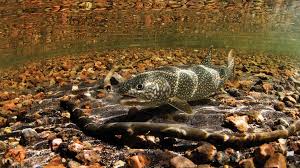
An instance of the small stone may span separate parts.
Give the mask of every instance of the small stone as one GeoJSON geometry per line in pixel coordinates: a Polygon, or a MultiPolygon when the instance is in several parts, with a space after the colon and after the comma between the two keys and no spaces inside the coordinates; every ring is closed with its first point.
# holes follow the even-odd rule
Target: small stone
{"type": "Polygon", "coordinates": [[[6,126],[7,124],[7,119],[3,117],[0,116],[0,128],[6,126]]]}
{"type": "Polygon", "coordinates": [[[192,151],[191,152],[187,152],[187,157],[197,164],[206,163],[212,161],[217,153],[217,150],[215,146],[209,143],[203,143],[203,144],[192,151]]]}
{"type": "Polygon", "coordinates": [[[264,89],[262,85],[254,85],[256,86],[252,86],[250,90],[251,91],[260,92],[264,92],[264,89]]]}
{"type": "Polygon", "coordinates": [[[120,160],[119,160],[113,164],[113,168],[120,168],[125,167],[125,163],[126,164],[124,161],[120,160]]]}
{"type": "Polygon", "coordinates": [[[265,168],[285,168],[287,167],[286,158],[280,153],[276,153],[270,157],[266,162],[264,165],[265,168]]]}
{"type": "Polygon", "coordinates": [[[16,104],[13,102],[7,102],[9,103],[5,103],[2,108],[5,110],[15,110],[16,108],[16,104]]]}
{"type": "Polygon", "coordinates": [[[84,150],[82,151],[78,154],[76,156],[77,159],[85,163],[95,163],[100,162],[101,158],[99,154],[100,153],[95,152],[97,151],[91,150],[84,150]]]}
{"type": "Polygon", "coordinates": [[[249,118],[247,115],[239,116],[235,115],[231,115],[233,116],[230,116],[226,118],[226,122],[235,127],[238,131],[242,132],[246,132],[249,128],[248,122],[249,118]]]}
{"type": "Polygon", "coordinates": [[[74,142],[69,145],[68,146],[69,151],[70,151],[77,153],[81,153],[79,152],[83,151],[84,147],[82,144],[75,142],[74,142]]]}
{"type": "Polygon", "coordinates": [[[150,164],[150,160],[149,159],[146,155],[142,154],[138,154],[138,155],[133,156],[129,158],[126,160],[128,165],[133,168],[143,168],[149,165],[150,164]]]}
{"type": "Polygon", "coordinates": [[[284,102],[288,101],[294,104],[298,103],[297,102],[292,96],[286,96],[286,98],[285,96],[283,100],[284,102]]]}
{"type": "Polygon", "coordinates": [[[273,91],[273,86],[269,83],[264,83],[262,86],[264,90],[265,93],[269,93],[272,89],[273,91]]]}
{"type": "Polygon", "coordinates": [[[245,159],[239,162],[240,167],[245,168],[255,168],[255,165],[253,161],[253,158],[248,158],[250,159],[245,159]]]}
{"type": "Polygon", "coordinates": [[[174,157],[170,160],[170,163],[171,167],[178,168],[188,168],[186,167],[190,168],[197,167],[197,165],[196,165],[190,160],[182,156],[179,155],[174,157]]]}
{"type": "Polygon", "coordinates": [[[234,89],[229,89],[225,91],[231,96],[234,97],[240,97],[242,95],[238,89],[232,88],[234,89]]]}
{"type": "Polygon", "coordinates": [[[279,92],[280,92],[284,91],[284,87],[283,86],[278,84],[274,84],[274,89],[279,92]]]}
{"type": "Polygon", "coordinates": [[[14,148],[10,149],[4,154],[4,158],[7,158],[5,159],[9,158],[20,163],[22,163],[24,160],[26,156],[26,151],[24,147],[20,145],[18,145],[14,148]]]}
{"type": "Polygon", "coordinates": [[[8,134],[12,132],[12,128],[10,127],[5,127],[3,131],[4,133],[8,134]]]}
{"type": "Polygon", "coordinates": [[[7,144],[3,141],[0,141],[0,152],[4,152],[7,148],[7,144]]]}
{"type": "Polygon", "coordinates": [[[300,99],[299,100],[299,95],[297,94],[292,94],[294,95],[291,95],[298,103],[300,99]]]}
{"type": "Polygon", "coordinates": [[[75,161],[72,160],[68,162],[68,167],[73,168],[78,168],[82,165],[81,164],[75,161]]]}
{"type": "Polygon", "coordinates": [[[22,130],[22,136],[21,134],[20,144],[25,146],[28,145],[32,145],[38,141],[39,140],[39,136],[37,132],[34,129],[30,128],[26,128],[22,130]]]}
{"type": "Polygon", "coordinates": [[[43,168],[65,168],[65,167],[62,162],[62,158],[59,156],[54,157],[46,166],[43,166],[43,168]]]}
{"type": "Polygon", "coordinates": [[[274,104],[274,109],[277,111],[283,111],[285,106],[285,103],[284,103],[280,101],[274,104]]]}
{"type": "Polygon", "coordinates": [[[255,159],[258,163],[263,164],[265,161],[266,160],[275,153],[275,151],[274,147],[270,144],[264,144],[260,146],[258,146],[260,147],[256,149],[255,154],[255,159]]]}
{"type": "Polygon", "coordinates": [[[290,143],[290,146],[292,150],[293,152],[294,150],[295,154],[300,154],[300,140],[293,142],[290,143]]]}
{"type": "Polygon", "coordinates": [[[284,102],[287,107],[293,107],[295,105],[290,101],[286,101],[284,102]]]}
{"type": "Polygon", "coordinates": [[[52,142],[51,147],[52,151],[57,151],[57,150],[62,142],[63,142],[61,138],[55,138],[57,139],[53,139],[52,142]]]}

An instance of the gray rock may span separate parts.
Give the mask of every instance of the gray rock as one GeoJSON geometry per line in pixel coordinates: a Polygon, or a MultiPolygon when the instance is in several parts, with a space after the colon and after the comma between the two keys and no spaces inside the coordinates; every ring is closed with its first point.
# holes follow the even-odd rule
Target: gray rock
{"type": "Polygon", "coordinates": [[[31,128],[26,128],[22,130],[21,138],[20,140],[20,144],[24,146],[28,145],[32,145],[36,143],[36,142],[40,140],[38,133],[33,129],[31,128]]]}

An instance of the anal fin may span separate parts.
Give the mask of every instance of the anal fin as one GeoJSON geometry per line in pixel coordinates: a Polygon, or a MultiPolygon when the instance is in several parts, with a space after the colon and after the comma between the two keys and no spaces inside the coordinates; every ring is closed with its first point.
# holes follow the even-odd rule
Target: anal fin
{"type": "Polygon", "coordinates": [[[193,112],[191,107],[188,103],[188,102],[177,97],[171,97],[173,98],[169,98],[168,103],[169,104],[179,110],[190,114],[193,112]]]}

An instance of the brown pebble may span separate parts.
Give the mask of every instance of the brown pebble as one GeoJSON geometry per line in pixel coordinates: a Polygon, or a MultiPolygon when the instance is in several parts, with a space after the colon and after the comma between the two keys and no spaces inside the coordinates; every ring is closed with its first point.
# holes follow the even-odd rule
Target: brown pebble
{"type": "Polygon", "coordinates": [[[43,167],[46,168],[65,168],[65,167],[62,162],[62,158],[59,156],[54,157],[46,166],[43,167]]]}
{"type": "Polygon", "coordinates": [[[287,167],[286,158],[280,153],[276,153],[270,157],[266,162],[264,166],[264,168],[285,168],[287,167]]]}
{"type": "Polygon", "coordinates": [[[274,104],[274,109],[278,111],[283,111],[285,106],[285,103],[284,103],[280,101],[274,104]]]}
{"type": "Polygon", "coordinates": [[[20,145],[19,145],[14,148],[10,149],[4,154],[4,158],[9,158],[14,160],[15,161],[20,162],[18,163],[23,163],[24,160],[26,156],[26,151],[24,147],[20,145]]]}
{"type": "Polygon", "coordinates": [[[269,93],[272,89],[273,91],[273,86],[269,83],[264,83],[262,86],[265,93],[269,93]]]}
{"type": "Polygon", "coordinates": [[[146,155],[142,154],[138,154],[138,155],[133,156],[129,158],[126,160],[128,165],[130,166],[128,167],[135,168],[143,168],[149,165],[150,164],[150,160],[149,159],[146,155]]]}
{"type": "Polygon", "coordinates": [[[226,118],[226,122],[234,126],[238,131],[242,132],[246,132],[249,128],[248,122],[249,118],[249,117],[245,115],[241,116],[233,115],[234,116],[230,116],[226,118]]]}
{"type": "Polygon", "coordinates": [[[68,144],[68,149],[73,152],[77,153],[81,152],[84,148],[85,147],[81,144],[76,142],[71,143],[69,146],[68,144]]]}
{"type": "Polygon", "coordinates": [[[258,163],[261,163],[265,161],[266,160],[275,153],[275,151],[274,147],[270,144],[264,144],[260,146],[258,146],[260,147],[256,149],[255,154],[255,158],[258,163]]]}
{"type": "Polygon", "coordinates": [[[101,158],[99,153],[93,150],[85,150],[81,151],[78,155],[77,153],[76,158],[84,163],[95,163],[100,162],[101,158]]]}
{"type": "Polygon", "coordinates": [[[7,119],[3,117],[0,116],[0,128],[6,126],[7,122],[7,119]]]}
{"type": "Polygon", "coordinates": [[[182,156],[179,155],[174,157],[170,160],[170,163],[171,167],[176,168],[185,168],[189,167],[190,168],[197,167],[197,165],[196,165],[190,160],[182,156]]]}
{"type": "Polygon", "coordinates": [[[205,143],[203,144],[192,151],[191,152],[187,152],[187,157],[197,164],[204,163],[206,163],[212,161],[217,153],[217,150],[215,146],[209,143],[205,143]]]}
{"type": "Polygon", "coordinates": [[[239,162],[240,167],[245,168],[255,168],[255,165],[253,161],[253,158],[248,158],[250,159],[245,159],[239,162]]]}

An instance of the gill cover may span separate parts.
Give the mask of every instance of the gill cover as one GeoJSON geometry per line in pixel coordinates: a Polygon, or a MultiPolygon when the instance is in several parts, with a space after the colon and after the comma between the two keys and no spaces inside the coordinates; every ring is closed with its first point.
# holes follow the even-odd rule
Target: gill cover
{"type": "Polygon", "coordinates": [[[142,100],[157,101],[161,101],[166,100],[169,96],[171,92],[171,89],[169,84],[167,80],[160,76],[155,73],[155,71],[144,73],[143,73],[136,76],[121,84],[120,88],[118,89],[118,93],[124,95],[131,96],[142,100]]]}

